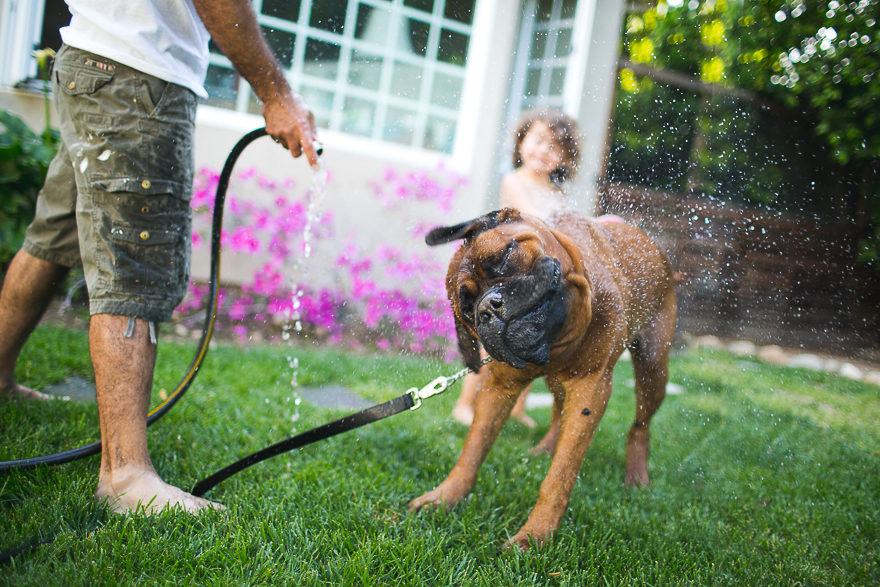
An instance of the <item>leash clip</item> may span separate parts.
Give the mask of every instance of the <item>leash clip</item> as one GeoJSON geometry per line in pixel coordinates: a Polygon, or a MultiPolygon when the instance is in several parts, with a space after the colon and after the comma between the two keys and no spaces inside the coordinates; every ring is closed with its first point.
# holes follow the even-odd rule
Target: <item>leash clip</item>
{"type": "Polygon", "coordinates": [[[446,390],[448,386],[448,378],[444,376],[440,376],[419,390],[418,388],[411,388],[407,393],[411,395],[413,399],[413,405],[409,410],[417,410],[421,405],[421,400],[426,399],[432,396],[440,393],[446,390]]]}

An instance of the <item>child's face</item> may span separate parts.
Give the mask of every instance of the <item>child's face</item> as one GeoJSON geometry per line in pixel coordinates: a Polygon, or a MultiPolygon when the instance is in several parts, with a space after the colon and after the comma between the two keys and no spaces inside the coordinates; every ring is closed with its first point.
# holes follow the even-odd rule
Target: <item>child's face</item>
{"type": "Polygon", "coordinates": [[[531,124],[520,146],[520,156],[524,167],[531,171],[548,176],[562,164],[562,151],[553,134],[547,124],[539,120],[531,124]]]}

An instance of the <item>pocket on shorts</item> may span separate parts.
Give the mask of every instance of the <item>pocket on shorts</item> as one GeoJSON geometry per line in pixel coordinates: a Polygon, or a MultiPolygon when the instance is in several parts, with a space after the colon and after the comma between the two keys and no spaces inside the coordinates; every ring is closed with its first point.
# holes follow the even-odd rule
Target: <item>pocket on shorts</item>
{"type": "Polygon", "coordinates": [[[114,290],[132,294],[145,294],[154,297],[166,297],[170,289],[174,289],[174,277],[176,273],[175,250],[181,237],[176,231],[160,230],[155,228],[124,226],[112,226],[110,233],[110,240],[113,245],[115,273],[114,290]]]}
{"type": "Polygon", "coordinates": [[[85,94],[93,94],[112,80],[115,75],[115,67],[111,70],[104,70],[97,66],[81,64],[69,64],[65,63],[55,68],[54,72],[57,85],[60,90],[69,95],[73,96],[85,94]]]}
{"type": "Polygon", "coordinates": [[[111,290],[118,293],[179,301],[185,293],[189,274],[189,234],[191,227],[189,202],[180,195],[187,192],[177,182],[161,181],[116,179],[94,181],[96,213],[101,217],[97,224],[99,232],[107,242],[112,260],[111,290]]]}

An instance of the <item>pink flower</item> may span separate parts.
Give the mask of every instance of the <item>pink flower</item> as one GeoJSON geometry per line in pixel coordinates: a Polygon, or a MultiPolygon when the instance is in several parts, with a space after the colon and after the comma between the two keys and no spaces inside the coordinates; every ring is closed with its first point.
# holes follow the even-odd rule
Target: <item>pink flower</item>
{"type": "Polygon", "coordinates": [[[257,171],[256,167],[251,167],[244,170],[239,173],[239,179],[243,181],[247,181],[257,175],[257,171]]]}

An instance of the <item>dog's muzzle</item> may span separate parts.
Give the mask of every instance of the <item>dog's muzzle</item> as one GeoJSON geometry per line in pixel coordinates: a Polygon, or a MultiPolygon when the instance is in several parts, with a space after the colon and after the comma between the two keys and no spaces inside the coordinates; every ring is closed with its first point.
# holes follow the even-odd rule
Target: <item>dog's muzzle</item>
{"type": "Polygon", "coordinates": [[[534,266],[530,274],[516,277],[505,283],[489,289],[478,300],[476,306],[476,328],[481,342],[492,357],[519,369],[525,368],[528,363],[544,365],[549,362],[550,346],[565,323],[568,311],[564,300],[560,262],[544,255],[534,266]]]}

